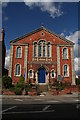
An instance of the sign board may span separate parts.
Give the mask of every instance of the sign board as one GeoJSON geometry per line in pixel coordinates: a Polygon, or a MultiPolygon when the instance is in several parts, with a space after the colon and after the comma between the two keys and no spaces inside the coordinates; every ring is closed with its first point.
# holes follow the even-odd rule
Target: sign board
{"type": "Polygon", "coordinates": [[[63,76],[59,75],[58,76],[58,80],[62,81],[63,80],[63,76]]]}
{"type": "Polygon", "coordinates": [[[24,74],[24,79],[25,77],[25,72],[24,74]]]}

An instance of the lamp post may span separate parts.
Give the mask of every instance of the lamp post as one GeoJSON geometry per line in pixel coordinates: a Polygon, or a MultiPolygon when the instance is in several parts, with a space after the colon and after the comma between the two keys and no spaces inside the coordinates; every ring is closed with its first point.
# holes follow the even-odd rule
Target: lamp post
{"type": "MultiPolygon", "coordinates": [[[[26,91],[25,91],[25,80],[24,80],[24,95],[25,95],[26,91]]],[[[24,72],[24,79],[25,79],[25,72],[24,72]]],[[[25,70],[24,70],[25,71],[25,70]]]]}

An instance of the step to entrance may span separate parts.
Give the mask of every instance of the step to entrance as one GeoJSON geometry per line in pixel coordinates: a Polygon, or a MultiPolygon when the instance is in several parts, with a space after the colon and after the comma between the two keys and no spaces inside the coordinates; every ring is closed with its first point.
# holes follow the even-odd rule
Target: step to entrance
{"type": "Polygon", "coordinates": [[[47,92],[48,90],[48,85],[38,85],[37,87],[37,91],[40,92],[47,92]]]}

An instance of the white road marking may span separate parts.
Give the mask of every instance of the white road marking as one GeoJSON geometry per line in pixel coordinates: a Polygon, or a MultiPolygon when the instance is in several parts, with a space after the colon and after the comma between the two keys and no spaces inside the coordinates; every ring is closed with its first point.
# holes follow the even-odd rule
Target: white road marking
{"type": "Polygon", "coordinates": [[[73,101],[79,102],[80,100],[78,99],[74,100],[73,101]]]}
{"type": "Polygon", "coordinates": [[[49,106],[45,106],[42,110],[42,111],[46,111],[51,105],[47,105],[49,106]]]}
{"type": "Polygon", "coordinates": [[[76,107],[78,110],[80,108],[80,104],[77,104],[76,107]]]}
{"type": "Polygon", "coordinates": [[[24,101],[21,99],[13,99],[19,101],[24,101]]]}
{"type": "Polygon", "coordinates": [[[42,100],[40,99],[33,99],[36,100],[42,100]]]}
{"type": "Polygon", "coordinates": [[[50,103],[55,102],[60,102],[58,101],[45,101],[48,102],[52,102],[50,103]]]}
{"type": "Polygon", "coordinates": [[[2,114],[18,114],[31,113],[37,113],[50,112],[54,112],[56,110],[50,110],[46,111],[33,111],[21,112],[6,112],[2,114]]]}
{"type": "Polygon", "coordinates": [[[2,111],[2,113],[15,108],[17,107],[15,106],[8,108],[2,111]]]}
{"type": "Polygon", "coordinates": [[[44,95],[39,95],[42,96],[46,96],[44,95]]]}

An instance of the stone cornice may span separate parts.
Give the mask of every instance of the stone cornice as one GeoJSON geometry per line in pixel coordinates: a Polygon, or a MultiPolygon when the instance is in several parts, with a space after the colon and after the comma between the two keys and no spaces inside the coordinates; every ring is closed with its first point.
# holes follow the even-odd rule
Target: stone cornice
{"type": "Polygon", "coordinates": [[[28,45],[27,46],[30,44],[26,43],[12,43],[13,47],[14,45],[18,46],[19,45],[24,46],[28,45]]]}
{"type": "Polygon", "coordinates": [[[28,64],[57,64],[57,62],[51,62],[53,61],[48,62],[47,60],[47,62],[37,61],[32,61],[34,62],[30,61],[29,60],[28,64]]]}
{"type": "Polygon", "coordinates": [[[72,47],[74,45],[64,44],[56,44],[56,46],[68,46],[72,47]]]}
{"type": "MultiPolygon", "coordinates": [[[[24,46],[27,45],[33,45],[33,43],[28,44],[30,43],[11,43],[11,45],[17,45],[15,46],[20,45],[24,46]]],[[[61,46],[71,46],[72,47],[74,45],[64,44],[54,44],[56,43],[50,45],[61,46]]],[[[44,44],[47,45],[49,44],[44,44]]]]}

